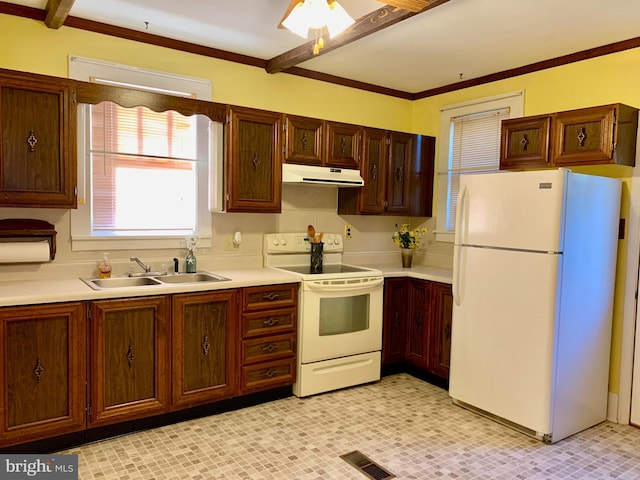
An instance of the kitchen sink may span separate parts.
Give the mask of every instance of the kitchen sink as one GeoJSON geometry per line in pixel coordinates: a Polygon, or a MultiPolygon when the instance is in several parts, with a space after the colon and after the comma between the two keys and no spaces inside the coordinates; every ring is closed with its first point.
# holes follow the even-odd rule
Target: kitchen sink
{"type": "Polygon", "coordinates": [[[92,288],[97,289],[120,288],[156,285],[161,285],[161,283],[154,278],[150,277],[113,277],[115,278],[93,279],[81,278],[81,280],[88,284],[92,288]]]}
{"type": "Polygon", "coordinates": [[[122,277],[103,278],[105,279],[95,278],[81,278],[82,281],[95,290],[100,290],[114,288],[124,288],[146,286],[151,286],[177,284],[181,284],[185,285],[190,284],[226,281],[231,280],[220,275],[204,272],[198,273],[184,273],[150,276],[122,277]]]}
{"type": "Polygon", "coordinates": [[[170,284],[184,284],[208,282],[228,281],[231,279],[218,275],[204,272],[202,273],[183,273],[164,275],[166,276],[153,277],[163,283],[170,284]]]}

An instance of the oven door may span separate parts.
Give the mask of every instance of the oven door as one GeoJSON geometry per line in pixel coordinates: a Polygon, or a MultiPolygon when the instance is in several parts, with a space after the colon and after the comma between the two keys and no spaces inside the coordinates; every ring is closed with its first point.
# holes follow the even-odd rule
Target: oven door
{"type": "Polygon", "coordinates": [[[301,293],[301,316],[299,320],[299,362],[307,363],[368,352],[380,351],[382,343],[383,293],[383,277],[369,277],[304,281],[301,293]]]}

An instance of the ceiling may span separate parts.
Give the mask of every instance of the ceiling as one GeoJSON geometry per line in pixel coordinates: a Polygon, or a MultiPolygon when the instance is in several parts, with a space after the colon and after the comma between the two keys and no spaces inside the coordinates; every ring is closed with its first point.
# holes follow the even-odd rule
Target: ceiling
{"type": "MultiPolygon", "coordinates": [[[[640,0],[450,0],[389,27],[300,63],[296,67],[319,73],[411,94],[416,94],[570,54],[639,37],[640,0]]],[[[277,26],[291,0],[75,0],[71,5],[70,16],[104,23],[266,60],[272,59],[305,43],[303,39],[277,26]]],[[[344,8],[356,19],[386,6],[377,0],[339,0],[344,8]]],[[[5,0],[4,2],[46,10],[48,0],[5,0]]]]}

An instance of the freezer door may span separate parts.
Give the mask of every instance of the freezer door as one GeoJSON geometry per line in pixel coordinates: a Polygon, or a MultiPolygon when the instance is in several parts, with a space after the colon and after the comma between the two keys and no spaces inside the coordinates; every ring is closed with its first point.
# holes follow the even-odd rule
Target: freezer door
{"type": "Polygon", "coordinates": [[[449,396],[544,435],[551,432],[551,415],[555,333],[557,310],[556,303],[557,280],[562,258],[558,255],[467,247],[462,247],[456,260],[461,273],[454,283],[454,295],[449,396]]]}
{"type": "Polygon", "coordinates": [[[562,252],[562,229],[564,210],[564,195],[568,171],[559,169],[536,171],[465,175],[461,176],[461,185],[457,208],[456,244],[476,245],[550,252],[562,252]]]}

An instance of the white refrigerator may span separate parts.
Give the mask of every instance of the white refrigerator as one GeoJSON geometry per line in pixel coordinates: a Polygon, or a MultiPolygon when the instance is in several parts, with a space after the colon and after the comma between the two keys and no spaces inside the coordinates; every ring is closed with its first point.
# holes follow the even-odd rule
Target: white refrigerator
{"type": "Polygon", "coordinates": [[[613,300],[620,210],[621,182],[617,179],[575,173],[565,169],[462,175],[457,207],[454,253],[452,341],[449,394],[455,402],[550,444],[605,420],[607,411],[609,364],[613,300]]]}

